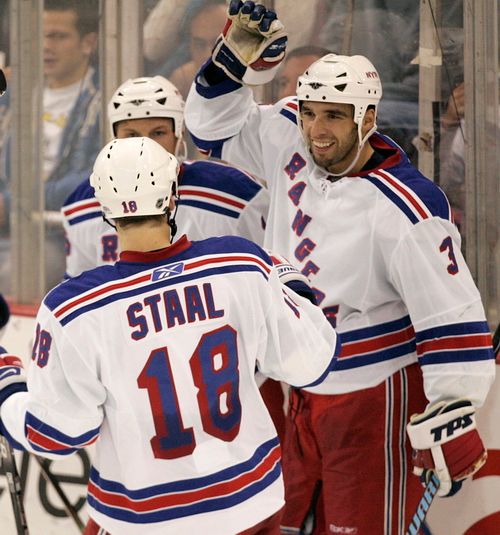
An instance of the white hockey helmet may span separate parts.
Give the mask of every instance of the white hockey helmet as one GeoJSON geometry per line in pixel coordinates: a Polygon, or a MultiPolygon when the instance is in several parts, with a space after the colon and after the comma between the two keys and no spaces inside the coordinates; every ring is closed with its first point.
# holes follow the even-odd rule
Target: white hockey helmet
{"type": "Polygon", "coordinates": [[[128,217],[163,214],[167,213],[172,194],[176,192],[179,167],[176,158],[155,141],[146,137],[137,137],[133,138],[116,139],[107,144],[97,156],[90,179],[91,184],[95,191],[95,196],[101,205],[104,215],[109,218],[128,217]]]}
{"type": "Polygon", "coordinates": [[[328,54],[314,62],[297,81],[297,97],[299,102],[308,101],[352,104],[354,108],[354,122],[359,125],[369,105],[374,105],[375,111],[382,96],[382,85],[377,71],[372,63],[365,57],[360,55],[350,56],[328,54]]]}
{"type": "Polygon", "coordinates": [[[158,75],[154,77],[142,77],[128,80],[118,87],[108,105],[108,117],[113,137],[116,135],[115,126],[119,121],[136,119],[163,117],[172,119],[174,123],[174,132],[178,140],[182,138],[183,131],[184,109],[185,103],[178,89],[164,77],[158,75]]]}
{"type": "MultiPolygon", "coordinates": [[[[354,108],[353,120],[357,124],[358,142],[357,153],[348,166],[340,173],[329,173],[333,176],[345,176],[353,169],[358,160],[364,145],[377,127],[375,119],[371,129],[363,135],[363,119],[369,106],[374,106],[376,115],[378,104],[382,96],[382,85],[377,71],[372,63],[365,57],[360,55],[350,56],[337,55],[332,53],[325,56],[314,62],[297,81],[297,95],[300,110],[301,102],[307,101],[352,104],[354,108]]],[[[298,124],[307,146],[309,142],[303,130],[302,123],[299,116],[298,124]]]]}

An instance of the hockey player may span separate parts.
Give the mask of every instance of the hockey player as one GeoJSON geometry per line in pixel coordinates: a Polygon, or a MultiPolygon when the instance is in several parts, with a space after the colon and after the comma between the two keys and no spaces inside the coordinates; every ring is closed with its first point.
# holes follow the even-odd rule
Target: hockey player
{"type": "Polygon", "coordinates": [[[286,256],[309,278],[324,314],[339,331],[343,346],[334,374],[318,386],[292,390],[283,460],[286,494],[282,533],[304,533],[314,524],[314,533],[355,533],[359,535],[400,535],[412,516],[422,492],[419,479],[412,474],[411,443],[416,450],[415,470],[425,479],[433,469],[440,480],[440,496],[451,494],[484,463],[486,453],[474,423],[475,409],[483,404],[494,375],[491,340],[480,297],[460,251],[460,237],[450,217],[450,207],[443,192],[409,163],[408,158],[392,140],[376,132],[376,112],[383,89],[376,69],[366,57],[327,55],[311,65],[298,80],[297,99],[285,99],[272,106],[257,106],[248,85],[270,82],[285,54],[286,34],[275,13],[251,2],[231,1],[227,23],[208,61],[201,69],[187,99],[185,122],[200,148],[267,178],[271,200],[264,245],[286,256]]]}
{"type": "MultiPolygon", "coordinates": [[[[234,235],[244,237],[262,245],[269,202],[268,191],[245,171],[219,162],[205,161],[184,161],[181,165],[177,205],[179,210],[176,219],[179,235],[187,234],[194,240],[223,235],[234,235]]],[[[108,118],[112,137],[120,138],[139,136],[150,137],[183,161],[186,152],[183,138],[184,128],[184,101],[174,85],[161,76],[130,79],[118,87],[108,105],[108,118]]],[[[102,219],[101,208],[87,179],[69,197],[62,208],[63,222],[66,238],[66,277],[71,277],[100,265],[114,263],[118,258],[118,238],[113,228],[102,219]]],[[[284,433],[284,415],[282,407],[282,394],[280,385],[267,378],[261,386],[261,391],[282,440],[284,433]]]]}
{"type": "Polygon", "coordinates": [[[51,458],[68,454],[97,440],[95,459],[88,486],[89,524],[86,534],[97,534],[99,529],[118,535],[201,533],[225,535],[261,533],[262,523],[271,523],[266,533],[279,533],[279,512],[284,503],[278,438],[254,381],[255,366],[263,373],[296,385],[321,382],[332,367],[338,347],[335,334],[320,309],[285,286],[267,254],[256,244],[238,237],[224,237],[192,242],[184,236],[170,245],[175,226],[172,215],[178,168],[176,159],[150,138],[114,139],[99,154],[90,180],[105,214],[116,226],[122,252],[117,264],[99,267],[61,283],[46,296],[37,315],[36,338],[26,384],[18,359],[3,356],[0,360],[0,411],[2,432],[14,445],[51,458]]]}
{"type": "MultiPolygon", "coordinates": [[[[181,166],[179,182],[179,213],[177,219],[180,234],[186,233],[194,240],[220,235],[238,235],[262,244],[269,200],[267,191],[248,173],[222,163],[207,161],[185,161],[181,166]]],[[[150,137],[181,159],[185,157],[185,144],[183,140],[183,123],[184,101],[174,85],[161,76],[128,79],[115,92],[108,105],[108,118],[113,138],[140,136],[150,137]]],[[[69,197],[62,208],[63,220],[67,242],[66,276],[76,276],[85,270],[116,261],[119,255],[117,235],[113,228],[102,220],[102,212],[87,179],[69,197]]]]}

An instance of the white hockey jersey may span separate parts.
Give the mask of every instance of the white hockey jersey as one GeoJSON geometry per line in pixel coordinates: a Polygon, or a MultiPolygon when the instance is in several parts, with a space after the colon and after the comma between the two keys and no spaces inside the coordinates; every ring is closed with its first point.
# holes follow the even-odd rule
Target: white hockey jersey
{"type": "Polygon", "coordinates": [[[451,219],[449,204],[443,192],[414,168],[399,147],[387,137],[374,133],[369,140],[380,162],[357,175],[329,181],[327,172],[314,164],[297,125],[297,99],[285,99],[274,105],[256,105],[251,90],[228,79],[214,86],[208,85],[202,71],[193,85],[186,103],[185,122],[199,148],[267,179],[271,197],[264,246],[286,257],[307,276],[315,290],[318,302],[340,335],[343,349],[333,374],[325,382],[309,391],[326,394],[344,393],[375,386],[401,368],[418,361],[423,369],[426,396],[430,402],[466,397],[478,405],[482,404],[495,375],[490,334],[479,295],[460,251],[460,236],[451,219]]]}
{"type": "MultiPolygon", "coordinates": [[[[206,161],[187,161],[182,164],[179,179],[179,197],[176,221],[178,228],[178,235],[187,234],[193,241],[215,236],[230,235],[241,236],[262,245],[264,237],[265,220],[267,216],[269,201],[268,191],[264,188],[250,175],[241,170],[218,162],[206,161]]],[[[103,220],[99,203],[95,198],[91,183],[87,180],[78,186],[66,201],[61,210],[66,237],[66,277],[72,277],[97,266],[114,263],[119,258],[118,239],[113,228],[103,220]]]]}
{"type": "Polygon", "coordinates": [[[232,535],[254,525],[280,509],[284,503],[278,438],[255,381],[255,368],[273,378],[298,386],[321,380],[328,374],[338,350],[336,336],[320,309],[282,285],[268,255],[254,243],[234,236],[191,242],[184,236],[167,249],[150,253],[124,252],[117,264],[95,268],[60,284],[46,296],[39,311],[32,361],[28,371],[28,392],[13,394],[1,405],[1,419],[11,438],[26,449],[48,456],[66,455],[96,441],[96,450],[88,488],[89,513],[97,523],[113,534],[161,535],[204,534],[232,535]]]}

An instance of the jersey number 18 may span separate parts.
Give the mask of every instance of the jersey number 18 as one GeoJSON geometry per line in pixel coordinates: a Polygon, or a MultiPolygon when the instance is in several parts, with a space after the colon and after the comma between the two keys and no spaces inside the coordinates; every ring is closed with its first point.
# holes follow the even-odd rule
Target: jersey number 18
{"type": "MultiPolygon", "coordinates": [[[[197,399],[204,431],[220,440],[231,441],[238,435],[241,418],[241,406],[239,396],[239,380],[237,342],[237,332],[231,327],[227,325],[203,335],[189,361],[194,383],[198,390],[197,399]]],[[[156,434],[151,440],[151,444],[155,458],[174,459],[191,454],[197,445],[192,427],[186,428],[183,422],[167,347],[161,347],[151,351],[147,362],[137,380],[139,388],[147,389],[152,412],[156,434]]]]}

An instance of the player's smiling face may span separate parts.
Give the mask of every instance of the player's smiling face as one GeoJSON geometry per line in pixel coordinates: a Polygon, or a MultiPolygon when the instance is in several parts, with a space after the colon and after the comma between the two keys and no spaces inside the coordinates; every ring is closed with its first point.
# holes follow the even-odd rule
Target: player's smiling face
{"type": "Polygon", "coordinates": [[[300,118],[305,139],[313,159],[317,165],[333,173],[340,172],[348,167],[356,155],[358,143],[357,126],[353,119],[353,106],[348,104],[303,101],[301,105],[300,118]]]}
{"type": "Polygon", "coordinates": [[[159,118],[148,118],[124,120],[117,123],[115,127],[116,134],[116,138],[139,137],[147,137],[159,143],[164,149],[173,154],[175,151],[177,137],[175,137],[173,119],[161,117],[159,118]]]}

